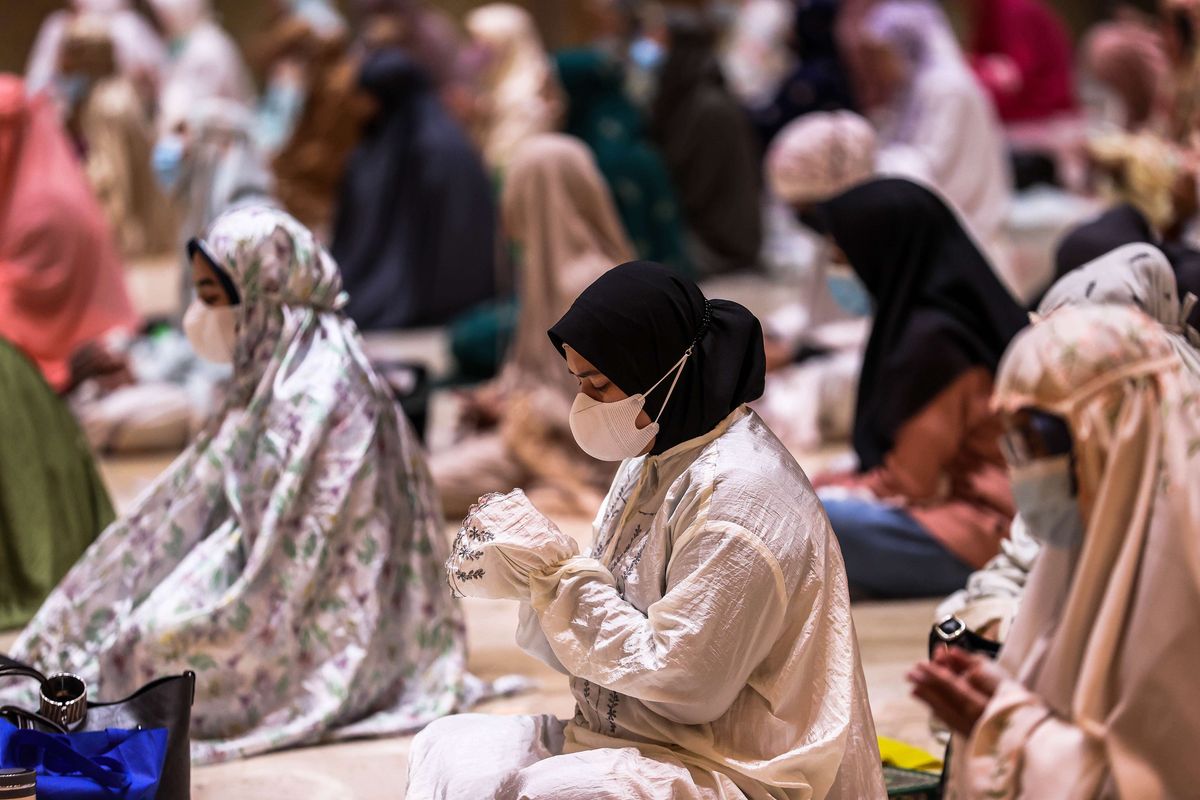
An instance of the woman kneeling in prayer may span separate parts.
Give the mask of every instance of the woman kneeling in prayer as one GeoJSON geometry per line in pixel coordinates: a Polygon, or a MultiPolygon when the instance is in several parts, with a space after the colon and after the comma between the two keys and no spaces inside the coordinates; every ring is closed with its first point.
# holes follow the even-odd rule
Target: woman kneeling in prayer
{"type": "Polygon", "coordinates": [[[1176,798],[1196,796],[1200,767],[1194,751],[1200,724],[1198,665],[1200,659],[1200,541],[1200,427],[1195,410],[1200,402],[1200,381],[1163,325],[1129,306],[1108,305],[1057,310],[1016,340],[1000,368],[994,405],[1005,415],[1015,497],[1031,534],[1042,545],[1011,632],[995,664],[957,650],[944,651],[909,674],[916,694],[959,735],[951,761],[953,797],[990,798],[1176,798]]]}
{"type": "Polygon", "coordinates": [[[461,697],[464,659],[461,619],[444,588],[441,566],[445,554],[436,494],[417,443],[388,389],[369,367],[355,328],[339,313],[345,301],[336,265],[308,230],[282,211],[251,206],[219,217],[204,239],[190,244],[197,296],[185,318],[185,329],[202,357],[233,364],[227,405],[183,454],[146,490],[127,515],[110,525],[53,592],[16,643],[12,656],[46,671],[69,671],[84,677],[95,698],[118,699],[157,677],[190,669],[198,673],[191,732],[193,758],[203,763],[334,738],[403,732],[453,710],[461,697]]]}
{"type": "Polygon", "coordinates": [[[706,299],[693,283],[656,264],[632,263],[613,268],[585,290],[549,334],[581,386],[570,413],[570,427],[581,448],[598,459],[623,462],[596,520],[592,549],[587,557],[519,492],[484,497],[465,521],[447,567],[452,587],[465,595],[521,600],[520,646],[567,675],[577,704],[574,718],[459,716],[437,721],[416,737],[411,754],[410,798],[650,798],[882,798],[885,792],[840,551],[815,493],[791,455],[746,404],[760,395],[764,378],[763,338],[758,319],[736,303],[706,299]]]}
{"type": "Polygon", "coordinates": [[[877,307],[860,374],[852,440],[859,463],[856,471],[818,476],[815,481],[841,546],[853,591],[878,598],[941,595],[963,587],[971,573],[995,556],[1015,514],[998,440],[1001,422],[989,407],[995,368],[1013,336],[1027,324],[1027,316],[1010,295],[948,204],[932,191],[906,179],[882,178],[866,182],[817,207],[830,236],[870,293],[877,307]]]}

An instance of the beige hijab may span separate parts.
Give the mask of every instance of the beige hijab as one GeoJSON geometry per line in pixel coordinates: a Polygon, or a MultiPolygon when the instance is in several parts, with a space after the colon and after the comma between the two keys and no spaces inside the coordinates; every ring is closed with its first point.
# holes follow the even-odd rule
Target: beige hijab
{"type": "Polygon", "coordinates": [[[1195,732],[1200,730],[1200,615],[1200,481],[1200,379],[1183,366],[1162,325],[1133,308],[1110,305],[1059,309],[1017,338],[1000,368],[995,403],[1005,413],[1032,406],[1063,416],[1072,430],[1086,533],[1078,549],[1044,548],[999,664],[1016,680],[1003,682],[964,750],[955,786],[959,796],[1089,798],[1100,796],[1159,798],[1192,796],[1200,782],[1200,762],[1194,755],[1195,732]]]}
{"type": "Polygon", "coordinates": [[[94,79],[95,83],[79,112],[78,126],[87,145],[85,172],[118,240],[122,256],[133,258],[164,254],[175,246],[177,221],[153,173],[150,157],[154,139],[152,126],[133,81],[116,72],[116,58],[109,19],[93,14],[83,14],[74,18],[66,28],[62,53],[81,71],[94,79]]]}
{"type": "Polygon", "coordinates": [[[553,130],[557,126],[561,113],[561,102],[549,58],[531,16],[518,6],[507,3],[492,3],[473,10],[466,19],[466,26],[474,42],[488,50],[489,60],[482,101],[482,146],[486,163],[494,170],[505,170],[517,150],[528,137],[553,130]]]}
{"type": "Polygon", "coordinates": [[[521,250],[519,280],[520,314],[514,339],[507,356],[503,379],[514,391],[536,385],[562,388],[569,399],[578,391],[546,333],[582,291],[611,267],[633,259],[633,250],[619,220],[612,197],[589,149],[578,139],[562,134],[540,134],[529,139],[514,155],[501,199],[505,229],[521,250]]]}

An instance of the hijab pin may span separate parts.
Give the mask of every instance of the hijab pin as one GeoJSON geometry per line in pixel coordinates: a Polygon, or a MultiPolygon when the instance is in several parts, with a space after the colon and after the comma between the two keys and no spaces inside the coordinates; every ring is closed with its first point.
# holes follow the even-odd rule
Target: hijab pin
{"type": "Polygon", "coordinates": [[[711,302],[705,299],[704,309],[701,323],[694,337],[685,354],[685,357],[690,356],[693,352],[708,328],[711,320],[712,312],[711,302]]]}

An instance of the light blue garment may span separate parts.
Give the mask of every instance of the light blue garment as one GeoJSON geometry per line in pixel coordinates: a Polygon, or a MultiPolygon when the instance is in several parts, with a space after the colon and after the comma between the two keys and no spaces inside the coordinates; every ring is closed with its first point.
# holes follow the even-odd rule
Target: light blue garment
{"type": "Polygon", "coordinates": [[[661,64],[665,56],[664,48],[656,41],[648,37],[641,37],[632,43],[629,50],[630,59],[638,69],[651,72],[655,71],[661,64]]]}
{"type": "Polygon", "coordinates": [[[151,156],[151,165],[159,184],[166,192],[170,193],[178,183],[182,171],[184,152],[184,142],[179,136],[170,135],[162,138],[155,144],[151,156]]]}
{"type": "Polygon", "coordinates": [[[873,309],[871,296],[861,281],[856,275],[846,270],[843,274],[830,273],[827,278],[830,293],[837,305],[851,316],[858,317],[868,316],[872,313],[873,309]]]}
{"type": "Polygon", "coordinates": [[[71,73],[64,73],[55,77],[54,82],[56,92],[71,109],[77,108],[86,97],[92,85],[91,79],[83,75],[71,73]]]}
{"type": "Polygon", "coordinates": [[[306,103],[306,94],[302,86],[297,82],[281,78],[273,80],[267,86],[257,114],[257,140],[259,145],[265,152],[274,153],[283,148],[290,139],[306,103]]]}
{"type": "Polygon", "coordinates": [[[346,24],[344,19],[329,0],[291,0],[292,11],[311,25],[318,34],[324,37],[334,36],[345,30],[346,24]]]}

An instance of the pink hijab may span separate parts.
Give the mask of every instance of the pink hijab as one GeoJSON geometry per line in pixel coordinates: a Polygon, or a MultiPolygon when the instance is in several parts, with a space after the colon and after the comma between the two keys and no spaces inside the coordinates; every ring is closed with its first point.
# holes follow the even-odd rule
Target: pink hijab
{"type": "Polygon", "coordinates": [[[973,0],[973,31],[968,52],[977,76],[990,93],[1003,122],[1020,122],[1044,119],[1075,108],[1072,47],[1069,35],[1061,19],[1040,0],[973,0]]]}
{"type": "Polygon", "coordinates": [[[1126,115],[1125,124],[1128,129],[1136,130],[1149,123],[1169,105],[1168,90],[1170,67],[1161,33],[1151,26],[1136,19],[1121,19],[1096,25],[1081,45],[1084,66],[1094,78],[1111,88],[1122,101],[1126,115]]]}
{"type": "Polygon", "coordinates": [[[60,391],[68,384],[70,357],[80,346],[115,330],[132,331],[139,321],[127,295],[123,271],[108,226],[46,96],[26,98],[23,81],[15,76],[0,74],[0,336],[14,344],[36,362],[51,385],[60,391]]]}

